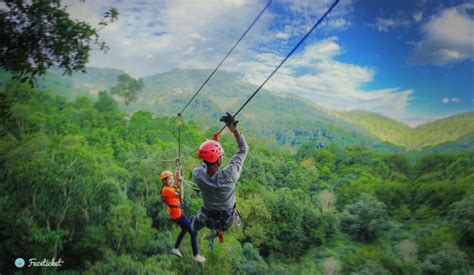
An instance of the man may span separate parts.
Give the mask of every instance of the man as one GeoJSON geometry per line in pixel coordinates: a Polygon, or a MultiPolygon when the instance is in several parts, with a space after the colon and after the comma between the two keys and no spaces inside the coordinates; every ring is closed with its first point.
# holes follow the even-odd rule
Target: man
{"type": "Polygon", "coordinates": [[[175,246],[170,252],[179,257],[183,257],[179,249],[180,244],[186,233],[190,234],[193,253],[193,259],[200,263],[205,263],[205,258],[198,254],[198,247],[197,242],[196,235],[191,229],[191,224],[187,216],[183,213],[181,205],[182,193],[182,186],[178,186],[180,190],[178,191],[174,184],[174,178],[172,172],[168,171],[161,172],[160,178],[162,182],[162,187],[161,194],[163,201],[168,205],[168,210],[169,218],[180,226],[181,231],[176,241],[175,246]]]}
{"type": "Polygon", "coordinates": [[[218,134],[214,135],[214,140],[209,140],[205,142],[200,146],[198,154],[199,159],[204,161],[201,165],[193,170],[193,175],[202,195],[203,201],[203,206],[197,215],[193,217],[192,222],[193,231],[196,232],[204,226],[214,230],[218,230],[220,234],[231,226],[237,217],[238,214],[235,209],[235,183],[239,178],[242,170],[242,166],[248,153],[248,147],[243,134],[239,132],[236,128],[238,121],[234,120],[233,115],[228,114],[220,119],[225,122],[229,130],[234,136],[236,140],[238,151],[232,158],[228,166],[223,169],[219,169],[224,152],[218,141],[218,134]]]}

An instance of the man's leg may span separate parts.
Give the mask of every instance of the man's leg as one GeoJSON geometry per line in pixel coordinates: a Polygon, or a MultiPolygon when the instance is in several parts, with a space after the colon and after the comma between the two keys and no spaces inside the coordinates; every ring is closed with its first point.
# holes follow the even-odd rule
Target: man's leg
{"type": "Polygon", "coordinates": [[[236,213],[235,209],[231,209],[233,210],[229,210],[224,220],[223,219],[223,224],[221,224],[222,228],[222,231],[227,231],[234,223],[237,217],[237,213],[236,213]]]}
{"type": "Polygon", "coordinates": [[[204,227],[207,219],[207,217],[204,212],[203,214],[202,208],[197,214],[191,217],[191,228],[193,232],[193,233],[197,234],[198,231],[204,227]]]}

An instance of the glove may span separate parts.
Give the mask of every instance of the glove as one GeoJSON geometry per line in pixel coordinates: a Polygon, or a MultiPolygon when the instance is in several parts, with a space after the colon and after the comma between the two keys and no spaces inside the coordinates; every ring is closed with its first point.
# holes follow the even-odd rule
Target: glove
{"type": "Polygon", "coordinates": [[[230,113],[226,112],[226,115],[221,117],[220,120],[221,121],[225,123],[227,125],[231,125],[233,124],[235,128],[236,126],[239,121],[235,121],[233,116],[230,113]]]}

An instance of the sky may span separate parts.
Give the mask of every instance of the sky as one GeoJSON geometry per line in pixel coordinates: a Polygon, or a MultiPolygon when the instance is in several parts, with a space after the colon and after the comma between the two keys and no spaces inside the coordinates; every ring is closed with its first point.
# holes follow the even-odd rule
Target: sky
{"type": "MultiPolygon", "coordinates": [[[[276,93],[292,93],[311,100],[324,107],[337,110],[362,109],[379,113],[412,126],[460,113],[474,110],[474,5],[473,1],[453,0],[438,1],[434,0],[341,0],[333,11],[264,87],[276,93]]],[[[118,8],[120,19],[98,32],[111,49],[105,54],[96,50],[91,53],[88,66],[122,69],[134,77],[143,77],[168,71],[175,68],[196,69],[213,69],[265,5],[268,0],[188,0],[134,1],[110,0],[86,1],[69,0],[63,1],[72,17],[96,26],[109,6],[118,8]]],[[[245,80],[259,86],[263,81],[333,2],[325,0],[275,0],[221,68],[243,74],[245,80]]]]}

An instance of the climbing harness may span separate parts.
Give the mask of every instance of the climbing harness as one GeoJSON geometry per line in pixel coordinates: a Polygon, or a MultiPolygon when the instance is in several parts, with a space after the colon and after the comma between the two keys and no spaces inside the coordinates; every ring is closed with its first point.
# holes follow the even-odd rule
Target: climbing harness
{"type": "Polygon", "coordinates": [[[210,229],[209,240],[209,247],[211,251],[213,251],[215,242],[214,241],[215,237],[218,237],[219,242],[224,243],[224,232],[235,224],[240,227],[240,214],[235,205],[234,207],[226,210],[209,210],[203,207],[202,207],[200,211],[195,218],[197,218],[200,223],[210,229]]]}

